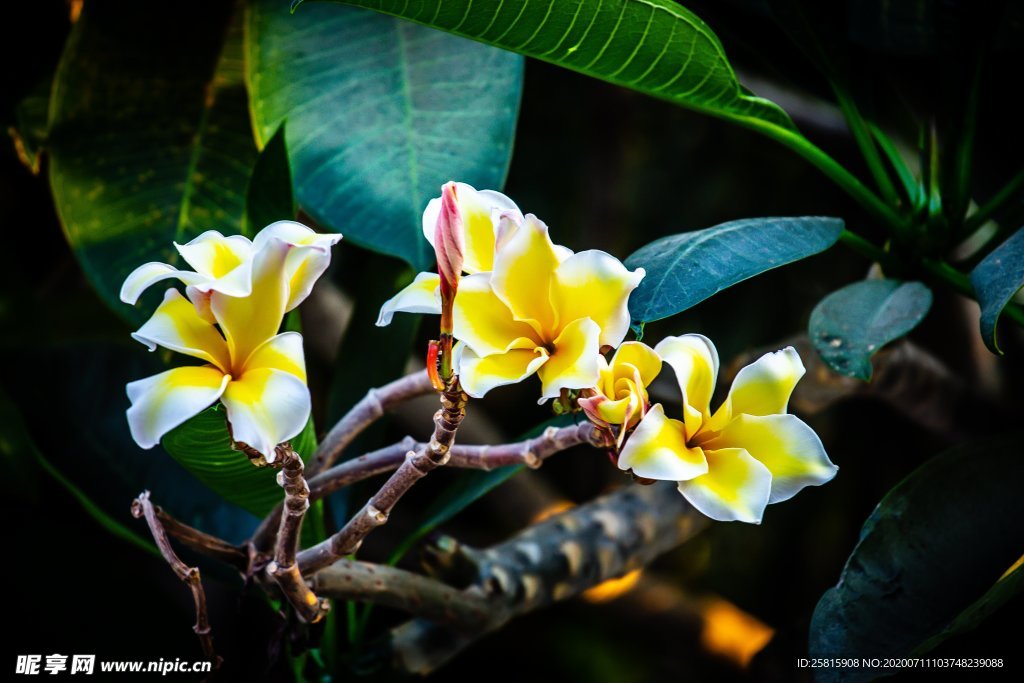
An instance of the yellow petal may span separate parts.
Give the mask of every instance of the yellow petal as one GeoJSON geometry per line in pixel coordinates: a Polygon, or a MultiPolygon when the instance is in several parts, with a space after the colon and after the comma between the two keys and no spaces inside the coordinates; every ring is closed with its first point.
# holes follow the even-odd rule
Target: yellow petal
{"type": "Polygon", "coordinates": [[[548,361],[547,352],[542,348],[535,346],[526,339],[519,339],[519,345],[528,348],[517,348],[504,352],[481,357],[465,344],[457,344],[455,352],[455,365],[461,386],[466,393],[475,398],[483,397],[487,392],[496,387],[516,383],[532,375],[548,361]]]}
{"type": "Polygon", "coordinates": [[[661,404],[655,404],[640,421],[637,427],[627,440],[619,455],[618,468],[625,470],[631,469],[638,476],[651,479],[675,481],[685,481],[708,472],[708,463],[701,448],[689,448],[686,444],[685,428],[682,422],[666,417],[661,404]]]}
{"type": "Polygon", "coordinates": [[[326,271],[331,259],[331,248],[342,239],[342,235],[337,233],[320,234],[300,223],[293,221],[278,221],[267,226],[256,235],[253,244],[257,250],[271,239],[279,239],[292,246],[313,247],[309,249],[294,249],[289,252],[285,265],[286,277],[288,281],[289,296],[286,306],[286,312],[292,310],[308,297],[317,279],[326,271]]]}
{"type": "Polygon", "coordinates": [[[251,352],[261,344],[276,335],[283,319],[288,295],[288,288],[284,270],[284,263],[290,249],[304,247],[292,247],[279,239],[271,239],[258,250],[254,258],[252,277],[252,293],[245,297],[231,297],[219,292],[212,292],[210,299],[210,307],[226,338],[234,367],[242,367],[251,352]]]}
{"type": "Polygon", "coordinates": [[[693,437],[710,415],[710,402],[714,391],[719,365],[717,350],[711,340],[698,333],[664,338],[655,348],[656,353],[673,368],[683,396],[684,419],[689,435],[693,437]]]}
{"type": "Polygon", "coordinates": [[[709,472],[695,479],[679,482],[679,490],[691,505],[710,518],[720,521],[740,521],[759,524],[770,495],[772,475],[765,466],[741,448],[726,448],[718,450],[705,450],[709,472]]]}
{"type": "Polygon", "coordinates": [[[631,272],[616,258],[602,251],[590,250],[571,255],[558,265],[554,275],[555,280],[552,290],[552,299],[561,325],[582,317],[589,317],[596,322],[601,330],[600,345],[616,346],[621,343],[629,328],[630,320],[627,304],[629,295],[646,274],[642,268],[631,272]]]}
{"type": "MultiPolygon", "coordinates": [[[[559,259],[549,235],[547,226],[532,215],[528,215],[523,224],[507,239],[502,247],[495,255],[494,269],[491,275],[491,287],[499,299],[504,302],[516,321],[529,322],[546,341],[551,341],[557,333],[555,327],[558,322],[551,298],[551,287],[555,269],[559,263],[559,259]]],[[[567,323],[576,318],[569,318],[567,323]]]]}
{"type": "Polygon", "coordinates": [[[159,281],[172,278],[178,279],[187,285],[193,285],[203,282],[207,279],[200,274],[189,271],[182,271],[163,263],[151,262],[142,265],[135,269],[125,280],[120,291],[120,300],[130,305],[134,305],[145,289],[159,281]]]}
{"type": "Polygon", "coordinates": [[[806,424],[794,415],[780,415],[756,416],[741,414],[729,422],[716,438],[704,444],[705,449],[741,448],[767,467],[772,475],[770,504],[789,499],[805,487],[823,484],[834,477],[838,469],[829,459],[817,434],[806,424]]]}
{"type": "Polygon", "coordinates": [[[708,428],[717,431],[724,427],[732,417],[740,414],[761,415],[781,414],[786,412],[790,396],[795,386],[805,371],[804,367],[799,355],[793,347],[788,347],[779,351],[767,353],[753,363],[741,369],[735,377],[726,400],[712,418],[708,428]]]}
{"type": "Polygon", "coordinates": [[[226,372],[230,367],[230,360],[227,346],[224,339],[215,327],[198,314],[193,304],[174,289],[168,289],[165,293],[164,299],[150,318],[139,330],[132,334],[133,338],[149,347],[152,352],[158,345],[214,364],[226,372]]]}
{"type": "Polygon", "coordinates": [[[511,348],[510,344],[517,339],[526,338],[534,340],[533,346],[543,346],[543,342],[529,324],[515,320],[510,310],[493,292],[489,273],[481,273],[462,278],[453,306],[453,336],[463,342],[479,356],[503,353],[511,348]]]}
{"type": "Polygon", "coordinates": [[[234,440],[245,443],[262,453],[269,462],[275,458],[275,446],[298,435],[305,426],[310,414],[310,398],[308,389],[302,380],[290,373],[268,368],[248,370],[243,376],[228,383],[222,398],[232,430],[234,440]]]}
{"type": "Polygon", "coordinates": [[[440,314],[441,310],[440,289],[440,279],[437,273],[422,272],[415,277],[414,281],[389,300],[381,307],[376,325],[382,327],[389,325],[395,312],[440,314]]]}
{"type": "Polygon", "coordinates": [[[255,369],[268,368],[282,371],[293,375],[305,383],[307,379],[303,348],[303,340],[301,334],[294,332],[285,332],[274,337],[255,349],[247,361],[243,370],[247,373],[255,369]]]}
{"type": "MultiPolygon", "coordinates": [[[[466,183],[455,183],[457,203],[464,230],[464,271],[469,274],[492,271],[497,227],[501,214],[507,213],[515,219],[522,220],[522,216],[514,202],[506,196],[496,191],[484,190],[476,190],[466,183]]],[[[434,246],[434,235],[441,206],[440,197],[430,200],[424,213],[422,221],[424,234],[430,244],[434,246]]]]}
{"type": "Polygon", "coordinates": [[[641,342],[630,341],[622,343],[618,348],[613,356],[611,363],[612,369],[621,364],[627,364],[638,370],[642,386],[646,387],[655,379],[660,372],[662,365],[662,360],[655,350],[641,342]]]}
{"type": "Polygon", "coordinates": [[[581,389],[594,387],[598,380],[600,352],[599,338],[600,329],[590,318],[580,318],[566,326],[552,344],[553,351],[549,360],[540,368],[539,373],[543,385],[541,403],[544,399],[558,397],[561,389],[581,389]]]}
{"type": "Polygon", "coordinates": [[[221,397],[230,378],[218,369],[210,366],[176,368],[147,378],[129,383],[126,387],[131,406],[126,413],[132,437],[140,447],[148,449],[158,444],[163,435],[205,409],[221,397]]]}

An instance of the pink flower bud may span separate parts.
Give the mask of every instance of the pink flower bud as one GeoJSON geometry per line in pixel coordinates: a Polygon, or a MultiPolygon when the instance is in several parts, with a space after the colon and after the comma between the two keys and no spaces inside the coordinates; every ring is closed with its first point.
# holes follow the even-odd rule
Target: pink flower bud
{"type": "Polygon", "coordinates": [[[441,206],[436,225],[434,245],[442,287],[442,298],[446,289],[452,294],[457,290],[459,279],[463,270],[465,245],[464,240],[464,228],[458,206],[456,192],[456,183],[448,182],[442,187],[441,206]]]}

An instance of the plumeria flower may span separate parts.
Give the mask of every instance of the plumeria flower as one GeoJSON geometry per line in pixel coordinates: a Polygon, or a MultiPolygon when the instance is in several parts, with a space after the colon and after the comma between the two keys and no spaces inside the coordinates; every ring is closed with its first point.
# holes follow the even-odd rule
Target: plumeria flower
{"type": "Polygon", "coordinates": [[[709,408],[719,369],[718,353],[710,340],[698,334],[664,338],[654,349],[675,372],[682,394],[683,420],[668,418],[661,404],[653,405],[627,440],[619,456],[618,466],[643,478],[678,481],[679,490],[694,507],[715,520],[759,523],[767,504],[788,500],[806,486],[820,485],[832,479],[838,468],[830,461],[817,434],[796,416],[786,413],[790,394],[805,371],[800,357],[792,347],[765,355],[739,371],[723,404],[712,414],[709,408]]]}
{"type": "Polygon", "coordinates": [[[201,315],[211,322],[215,321],[209,306],[210,294],[214,292],[236,297],[245,297],[251,293],[253,260],[260,249],[268,240],[276,238],[295,246],[317,246],[317,249],[291,252],[284,267],[292,284],[286,310],[292,310],[308,296],[313,283],[326,270],[330,260],[330,248],[341,239],[341,234],[319,234],[302,224],[292,221],[278,221],[261,230],[252,241],[241,235],[225,236],[214,230],[205,232],[184,245],[173,244],[182,258],[195,271],[181,270],[165,263],[151,262],[138,267],[127,277],[121,289],[120,297],[123,302],[134,305],[142,293],[153,284],[168,279],[176,279],[186,284],[186,293],[201,315]]]}
{"type": "Polygon", "coordinates": [[[662,360],[654,350],[640,342],[624,342],[617,349],[610,362],[603,356],[598,357],[599,377],[591,395],[579,399],[579,405],[594,423],[603,427],[614,426],[618,428],[617,442],[620,447],[629,429],[635,426],[646,413],[650,406],[647,387],[661,371],[662,360]]]}
{"type": "MultiPolygon", "coordinates": [[[[522,214],[512,200],[499,192],[488,190],[477,190],[465,183],[448,182],[442,189],[442,196],[431,200],[423,214],[422,222],[424,235],[436,252],[456,251],[458,259],[442,258],[439,267],[442,271],[449,263],[458,263],[461,272],[451,275],[470,274],[490,271],[493,267],[494,252],[499,239],[512,232],[522,221],[522,214]],[[438,243],[437,230],[439,223],[457,224],[462,236],[452,235],[450,230],[442,232],[450,238],[438,243]],[[457,212],[457,216],[451,216],[452,208],[457,212]]],[[[377,326],[388,326],[395,312],[424,313],[437,314],[441,313],[440,277],[438,273],[423,272],[417,275],[413,282],[384,304],[380,310],[377,326]]]]}
{"type": "Polygon", "coordinates": [[[200,359],[204,365],[175,368],[126,385],[131,406],[126,413],[132,436],[142,448],[152,448],[168,432],[219,400],[224,404],[234,439],[260,452],[269,462],[275,458],[275,446],[296,436],[306,424],[310,410],[301,335],[294,332],[278,333],[285,313],[296,299],[304,298],[331,258],[324,240],[312,239],[290,226],[273,228],[288,239],[262,232],[253,243],[247,296],[232,296],[212,288],[208,297],[209,311],[217,325],[203,317],[192,303],[175,289],[169,289],[151,318],[132,336],[153,350],[159,346],[200,359]],[[307,245],[296,245],[295,238],[309,240],[307,245]]]}
{"type": "Polygon", "coordinates": [[[457,372],[463,389],[472,397],[481,397],[494,387],[518,382],[537,372],[542,382],[542,401],[558,396],[562,389],[583,389],[595,386],[600,375],[600,348],[619,345],[627,333],[630,321],[627,306],[628,296],[644,276],[643,268],[630,272],[620,261],[605,252],[593,250],[576,253],[552,243],[547,226],[531,214],[526,216],[523,223],[496,249],[492,272],[472,274],[462,279],[453,307],[454,337],[460,341],[456,349],[457,372]]]}

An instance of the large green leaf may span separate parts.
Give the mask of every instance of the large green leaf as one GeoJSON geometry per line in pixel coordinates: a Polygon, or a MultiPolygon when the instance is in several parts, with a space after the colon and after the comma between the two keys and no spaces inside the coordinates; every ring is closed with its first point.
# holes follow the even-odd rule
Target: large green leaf
{"type": "MultiPolygon", "coordinates": [[[[243,453],[232,449],[226,426],[224,408],[218,403],[187,421],[164,436],[160,444],[171,456],[211,489],[227,500],[260,517],[268,513],[283,497],[282,490],[276,482],[276,469],[255,467],[243,453]]],[[[311,420],[300,435],[291,441],[294,448],[307,462],[316,450],[316,440],[311,420]]]]}
{"type": "Polygon", "coordinates": [[[996,337],[996,325],[1003,310],[1024,284],[1024,227],[1022,227],[996,249],[987,256],[971,271],[970,278],[978,301],[981,307],[981,335],[986,344],[993,352],[1001,353],[996,337]]]}
{"type": "Polygon", "coordinates": [[[812,342],[824,361],[836,372],[869,381],[872,373],[871,356],[884,345],[910,332],[926,315],[932,303],[932,295],[927,286],[918,282],[903,283],[896,280],[865,280],[847,286],[825,297],[812,312],[809,324],[809,334],[812,342]]]}
{"type": "Polygon", "coordinates": [[[267,225],[280,220],[294,220],[297,211],[292,184],[292,178],[285,140],[283,124],[262,150],[252,172],[247,191],[247,208],[245,218],[248,232],[257,232],[267,225]]]}
{"type": "MultiPolygon", "coordinates": [[[[924,464],[887,494],[863,526],[860,538],[836,586],[823,594],[812,619],[809,646],[811,657],[902,657],[923,649],[922,644],[949,628],[956,628],[964,611],[975,609],[976,601],[986,595],[1020,555],[1024,543],[1024,495],[1024,458],[1020,457],[1021,435],[976,442],[948,451],[924,464]]],[[[822,669],[817,672],[818,681],[864,681],[879,676],[880,669],[822,669]]]]}
{"type": "MultiPolygon", "coordinates": [[[[753,96],[739,83],[717,37],[701,19],[672,0],[505,0],[495,3],[475,3],[471,0],[347,0],[347,4],[370,8],[542,60],[707,113],[749,125],[768,126],[793,132],[793,125],[788,116],[773,102],[753,96]]],[[[310,10],[304,4],[296,14],[310,10]]]]}
{"type": "Polygon", "coordinates": [[[819,253],[835,243],[843,229],[843,220],[818,216],[790,218],[760,218],[732,221],[709,228],[664,237],[643,247],[627,258],[626,265],[631,268],[644,267],[646,275],[629,299],[630,314],[635,323],[646,323],[673,315],[687,309],[726,288],[770,269],[819,253]]]}
{"type": "Polygon", "coordinates": [[[55,202],[70,243],[89,278],[109,306],[138,322],[144,313],[121,304],[117,296],[124,276],[146,261],[176,262],[178,257],[171,241],[183,242],[210,228],[230,233],[241,232],[248,178],[257,153],[251,134],[242,65],[240,20],[232,23],[221,5],[196,1],[156,4],[126,2],[87,3],[69,38],[56,75],[50,111],[50,179],[55,202]]]}
{"type": "Polygon", "coordinates": [[[429,199],[439,194],[442,183],[454,178],[482,188],[501,189],[509,162],[521,88],[522,61],[521,57],[355,8],[311,6],[293,15],[281,0],[255,0],[250,7],[247,25],[248,73],[252,111],[258,138],[264,143],[286,118],[286,139],[299,206],[320,223],[344,233],[348,241],[403,259],[421,271],[433,262],[429,246],[422,237],[421,215],[429,199]]]}

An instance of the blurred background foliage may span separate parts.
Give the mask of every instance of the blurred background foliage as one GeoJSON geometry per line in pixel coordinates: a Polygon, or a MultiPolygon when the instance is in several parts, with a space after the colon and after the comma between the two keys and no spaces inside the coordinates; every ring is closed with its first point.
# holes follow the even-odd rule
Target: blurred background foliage
{"type": "MultiPolygon", "coordinates": [[[[555,240],[577,250],[599,247],[623,259],[656,238],[754,216],[834,216],[877,245],[890,238],[883,226],[814,167],[753,131],[581,75],[360,10],[308,4],[289,16],[286,1],[254,2],[246,16],[229,2],[160,5],[54,1],[19,4],[7,25],[0,115],[17,143],[0,146],[0,345],[0,455],[5,463],[6,567],[11,594],[18,627],[4,643],[9,653],[96,653],[101,659],[197,657],[187,595],[127,510],[140,489],[187,522],[239,542],[259,520],[210,490],[160,449],[143,453],[127,435],[124,384],[163,366],[127,336],[146,312],[114,303],[125,272],[169,246],[168,234],[146,227],[171,225],[180,239],[208,229],[250,233],[297,202],[301,219],[345,233],[326,281],[302,311],[319,432],[366,391],[417,363],[433,326],[404,317],[385,330],[371,326],[381,303],[430,262],[415,229],[422,206],[446,177],[499,187],[550,225],[555,240]],[[422,111],[409,113],[386,80],[400,49],[424,85],[422,111]],[[194,154],[194,122],[203,116],[218,153],[194,154]],[[372,252],[391,239],[404,261],[372,252]],[[94,21],[99,33],[70,30],[79,21],[94,21]],[[97,177],[125,181],[97,193],[97,177]],[[151,198],[156,186],[188,198],[151,198]],[[441,72],[453,87],[429,91],[441,72]],[[280,187],[291,176],[295,197],[280,187]],[[397,239],[380,232],[401,225],[397,239]]],[[[900,588],[913,594],[915,577],[949,598],[936,617],[899,608],[896,615],[922,627],[915,648],[983,594],[1024,549],[1018,497],[1023,442],[1012,434],[1021,411],[1024,337],[1013,323],[1000,329],[1001,357],[988,352],[978,332],[978,305],[943,286],[933,287],[930,312],[908,337],[876,354],[871,384],[840,376],[819,359],[806,332],[812,309],[827,295],[868,275],[870,261],[841,246],[740,283],[678,315],[647,325],[646,338],[699,331],[716,341],[727,375],[763,351],[795,342],[809,370],[791,407],[816,429],[841,471],[835,480],[768,511],[763,525],[717,524],[628,583],[514,622],[445,668],[442,675],[608,681],[811,679],[793,663],[808,654],[808,636],[818,599],[837,583],[866,520],[884,496],[928,515],[914,523],[925,560],[900,588]],[[912,471],[954,446],[948,460],[959,488],[937,474],[890,494],[912,471]],[[966,556],[984,565],[938,571],[928,553],[948,564],[966,556]]],[[[792,0],[686,2],[719,36],[742,83],[784,108],[802,132],[865,182],[871,177],[823,71],[841,80],[867,120],[883,128],[910,159],[933,136],[956,150],[972,88],[977,88],[970,194],[945,201],[982,204],[1022,172],[1023,132],[1007,93],[1020,73],[1024,14],[1016,2],[981,7],[950,1],[809,3],[792,0]]],[[[381,562],[440,509],[443,531],[475,546],[497,542],[550,509],[586,501],[624,480],[600,453],[579,448],[515,477],[455,514],[497,480],[441,471],[412,493],[363,553],[381,562]]],[[[337,605],[330,623],[307,643],[281,643],[281,622],[260,592],[242,587],[231,571],[203,562],[216,640],[231,674],[278,679],[355,671],[376,677],[376,637],[401,615],[337,605]]],[[[1012,658],[1019,638],[1019,571],[981,619],[935,646],[936,655],[1012,658]]],[[[505,388],[473,405],[461,438],[480,442],[512,440],[551,416],[530,385],[505,388]]],[[[432,405],[415,403],[361,437],[352,454],[405,435],[427,436],[432,405]]],[[[1024,201],[1019,190],[989,228],[1005,237],[1024,221],[1024,201]]],[[[825,633],[838,622],[823,611],[813,634],[868,648],[859,635],[825,633]]],[[[898,532],[880,546],[881,564],[901,554],[907,537],[898,532]]],[[[850,621],[851,632],[895,617],[866,609],[850,621]]],[[[349,498],[339,494],[327,504],[327,526],[344,517],[349,498]]],[[[923,278],[909,256],[891,277],[923,278]]],[[[356,500],[369,494],[373,482],[347,493],[356,500]]]]}

